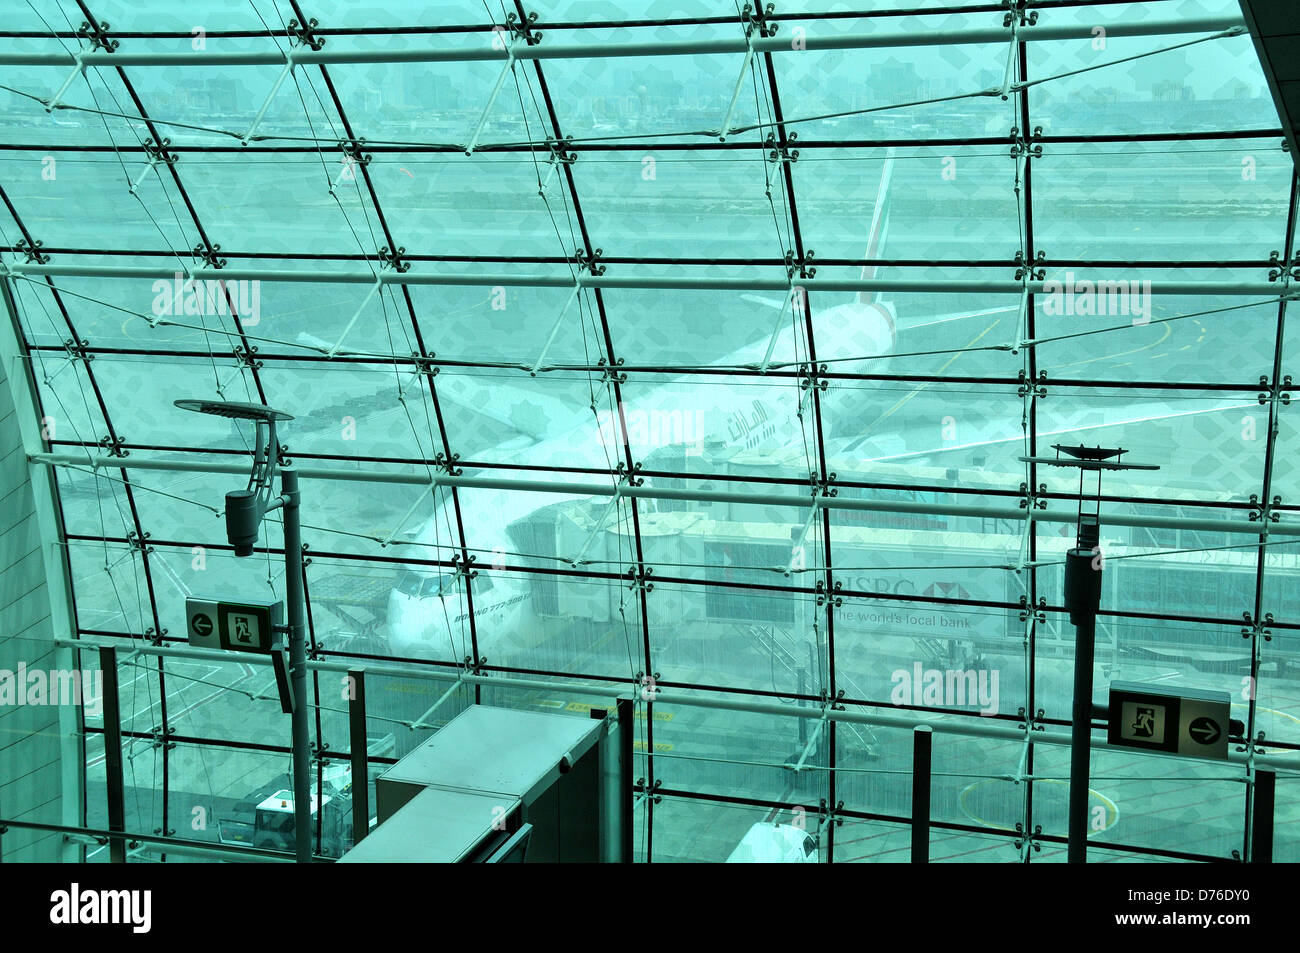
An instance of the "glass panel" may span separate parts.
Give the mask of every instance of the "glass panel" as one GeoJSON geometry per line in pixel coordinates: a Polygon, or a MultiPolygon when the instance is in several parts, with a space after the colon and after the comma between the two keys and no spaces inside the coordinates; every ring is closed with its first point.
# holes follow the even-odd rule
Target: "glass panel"
{"type": "Polygon", "coordinates": [[[999,837],[990,835],[961,833],[938,830],[932,830],[930,849],[931,863],[1015,863],[1021,858],[1010,837],[999,837]]]}
{"type": "Polygon", "coordinates": [[[821,405],[828,449],[828,464],[839,480],[891,484],[905,483],[986,488],[1015,489],[1023,478],[1024,467],[1017,459],[1026,453],[1023,424],[1023,399],[1008,385],[974,388],[961,384],[855,381],[839,387],[829,386],[821,405]]]}
{"type": "MultiPolygon", "coordinates": [[[[753,153],[744,157],[706,152],[656,152],[651,145],[643,154],[586,156],[572,168],[585,213],[594,223],[591,242],[603,249],[618,249],[620,254],[654,258],[678,258],[688,249],[694,258],[721,258],[782,257],[787,246],[784,227],[778,228],[772,202],[780,203],[780,180],[765,170],[761,157],[753,153]],[[771,176],[772,201],[768,201],[768,181],[764,174],[771,176]]],[[[720,123],[725,100],[690,121],[720,123]]]]}
{"type": "MultiPolygon", "coordinates": [[[[1131,845],[1226,859],[1242,848],[1242,820],[1245,809],[1244,771],[1236,766],[1181,758],[1146,755],[1131,751],[1093,751],[1089,776],[1090,842],[1119,841],[1131,845]]],[[[1045,834],[1063,836],[1068,830],[1069,749],[1063,747],[1039,745],[1035,747],[1034,782],[1034,825],[1041,825],[1045,834]]]]}
{"type": "MultiPolygon", "coordinates": [[[[1253,436],[1260,428],[1267,429],[1267,412],[1252,395],[1187,391],[1172,392],[1096,390],[1063,386],[1047,388],[1048,396],[1038,402],[1039,455],[1048,455],[1048,444],[1086,445],[1125,448],[1133,462],[1160,466],[1159,474],[1141,470],[1123,471],[1102,482],[1106,494],[1156,496],[1170,488],[1206,499],[1239,499],[1260,484],[1264,463],[1264,443],[1253,436]]],[[[1038,473],[1051,491],[1079,495],[1077,475],[1057,467],[1038,467],[1038,473]]]]}
{"type": "MultiPolygon", "coordinates": [[[[80,628],[141,636],[153,623],[150,611],[148,587],[139,559],[138,551],[123,543],[68,541],[68,554],[77,609],[77,623],[80,628]]],[[[108,530],[108,535],[125,535],[128,529],[108,530]]]]}
{"type": "Polygon", "coordinates": [[[835,831],[835,863],[910,863],[911,845],[911,833],[909,827],[849,819],[835,831]]]}
{"type": "MultiPolygon", "coordinates": [[[[1018,243],[1014,162],[988,148],[955,147],[875,150],[825,148],[802,148],[794,172],[804,239],[820,260],[878,258],[931,260],[1000,258],[1009,255],[1018,243]],[[872,231],[879,217],[883,227],[878,241],[872,231]]],[[[841,130],[836,125],[825,133],[838,139],[841,130]]],[[[812,124],[807,134],[832,122],[812,124]]]]}
{"type": "MultiPolygon", "coordinates": [[[[167,659],[164,666],[169,725],[181,736],[288,746],[291,738],[289,720],[282,712],[274,674],[269,664],[167,659]]],[[[161,717],[156,710],[150,709],[152,717],[161,717]]],[[[182,626],[172,631],[185,631],[182,626]]]]}
{"type": "Polygon", "coordinates": [[[52,151],[41,156],[28,152],[0,158],[0,176],[15,186],[8,192],[23,221],[41,222],[42,241],[49,247],[100,248],[138,248],[171,250],[188,258],[193,231],[178,225],[177,206],[182,217],[185,211],[169,175],[144,175],[135,195],[128,190],[147,170],[140,156],[52,151]],[[98,201],[63,210],[58,207],[78,193],[94,193],[98,201]]]}
{"type": "MultiPolygon", "coordinates": [[[[525,152],[474,154],[385,152],[376,155],[366,169],[382,201],[387,220],[408,250],[450,256],[570,256],[582,240],[572,233],[574,225],[559,193],[564,183],[550,177],[544,154],[534,157],[525,152]],[[547,181],[548,195],[545,202],[538,195],[540,181],[547,181]]],[[[464,109],[437,110],[456,119],[430,120],[436,108],[422,103],[416,112],[420,128],[379,129],[380,137],[406,141],[468,142],[488,94],[487,88],[464,109]],[[429,122],[439,122],[432,130],[423,128],[429,122]]],[[[508,129],[490,123],[484,141],[527,141],[529,136],[517,118],[508,129]]],[[[376,251],[367,224],[374,230],[377,224],[352,215],[351,220],[371,255],[376,251]]],[[[362,177],[354,171],[348,191],[366,193],[362,177]]],[[[541,140],[547,133],[532,116],[531,136],[541,140]]],[[[349,239],[352,251],[358,251],[356,235],[340,232],[337,240],[349,239]]],[[[445,302],[430,306],[433,315],[456,308],[445,302]]],[[[501,94],[501,101],[517,102],[511,88],[501,94]]],[[[521,270],[532,273],[543,271],[535,266],[521,266],[521,270]]],[[[467,289],[483,299],[486,289],[467,289]]],[[[331,173],[343,174],[336,158],[331,173]]],[[[455,300],[454,291],[434,290],[455,300]]],[[[456,90],[458,80],[442,88],[456,90]]],[[[519,295],[535,294],[520,288],[519,295]]]]}
{"type": "MultiPolygon", "coordinates": [[[[1295,454],[1300,453],[1300,408],[1279,403],[1278,408],[1275,459],[1284,460],[1295,459],[1295,454]]],[[[1283,503],[1289,506],[1300,498],[1300,478],[1294,469],[1288,466],[1274,467],[1273,489],[1276,495],[1281,495],[1283,503]]],[[[1296,369],[1296,359],[1300,359],[1300,355],[1293,350],[1296,339],[1294,331],[1287,334],[1283,350],[1284,359],[1283,372],[1296,369]]],[[[1243,436],[1259,440],[1257,431],[1246,427],[1243,420],[1243,436]]],[[[1294,522],[1298,516],[1292,511],[1279,514],[1282,520],[1294,522]]]]}
{"type": "MultiPolygon", "coordinates": [[[[1300,859],[1300,838],[1296,833],[1297,829],[1295,823],[1283,823],[1279,817],[1275,823],[1274,862],[1293,863],[1300,859]]],[[[1277,804],[1292,805],[1297,804],[1297,797],[1300,793],[1300,786],[1295,778],[1281,777],[1277,780],[1276,793],[1277,804]]],[[[1293,810],[1288,807],[1283,817],[1290,821],[1294,816],[1293,810]]]]}
{"type": "MultiPolygon", "coordinates": [[[[989,44],[955,44],[914,48],[882,48],[831,50],[811,55],[774,55],[777,82],[797,104],[799,116],[834,117],[800,126],[801,138],[881,139],[942,135],[972,137],[988,135],[1004,138],[1017,119],[1012,103],[975,93],[1000,86],[1006,62],[1006,47],[989,44]],[[859,82],[862,76],[873,76],[871,85],[859,82]]],[[[860,31],[860,25],[851,20],[829,21],[813,26],[816,33],[860,31]]],[[[878,20],[872,25],[880,32],[896,33],[901,24],[878,20]]],[[[919,21],[918,29],[940,29],[935,21],[919,21]]],[[[959,23],[942,27],[970,25],[959,23]]]]}
{"type": "MultiPolygon", "coordinates": [[[[1086,278],[1054,268],[1049,293],[1036,298],[1034,334],[1043,343],[1038,346],[1039,366],[1052,378],[1077,379],[1082,376],[1107,381],[1221,382],[1247,386],[1271,374],[1276,328],[1277,303],[1254,304],[1240,299],[1150,295],[1150,281],[1123,276],[1086,278]],[[1223,360],[1209,363],[1202,358],[1207,351],[1223,356],[1223,360]]],[[[1185,396],[1175,390],[1162,400],[1153,394],[1129,398],[1132,407],[1154,406],[1160,418],[1176,416],[1185,396]]],[[[1209,404],[1188,404],[1185,411],[1205,412],[1202,407],[1248,408],[1253,395],[1222,392],[1220,401],[1209,404]]]]}
{"type": "MultiPolygon", "coordinates": [[[[814,804],[827,795],[829,743],[824,732],[814,732],[815,720],[766,714],[714,710],[693,706],[675,706],[668,702],[654,705],[653,737],[656,777],[662,779],[664,787],[727,796],[739,789],[747,796],[782,803],[814,804]],[[790,766],[802,762],[801,771],[793,772],[790,766]]],[[[792,823],[798,818],[788,810],[773,815],[779,822],[792,823]]],[[[816,826],[812,816],[803,819],[808,828],[816,826]]]]}
{"type": "MultiPolygon", "coordinates": [[[[745,57],[738,53],[682,56],[650,56],[554,60],[546,65],[549,89],[562,107],[556,110],[565,132],[579,139],[611,135],[655,135],[667,130],[720,129],[745,57]]],[[[648,179],[650,187],[702,185],[736,167],[730,161],[721,164],[699,163],[692,157],[665,179],[648,179]]],[[[753,126],[757,116],[752,77],[746,79],[732,115],[732,129],[753,126]]],[[[643,157],[639,155],[618,163],[628,183],[636,176],[643,157]]],[[[573,37],[578,42],[587,41],[585,37],[573,37]]]]}
{"type": "MultiPolygon", "coordinates": [[[[1285,230],[1289,170],[1274,140],[1241,139],[1224,142],[1181,142],[1169,146],[1113,144],[1046,145],[1050,155],[1035,167],[1035,239],[1050,257],[1186,261],[1205,260],[1265,261],[1285,230]]],[[[1117,109],[1112,105],[1094,107],[1122,112],[1126,124],[1156,104],[1117,109]]],[[[1088,109],[1075,103],[1061,119],[1068,121],[1088,109]]],[[[1101,277],[1119,279],[1135,277],[1118,271],[1101,277]]],[[[1169,110],[1160,104],[1155,108],[1168,122],[1169,110]]],[[[1064,279],[1058,272],[1050,270],[1046,277],[1064,279]]],[[[1275,117],[1260,124],[1266,128],[1275,117]]]]}
{"type": "Polygon", "coordinates": [[[1188,46],[1186,37],[1118,37],[1089,32],[1090,36],[1064,41],[1043,41],[1030,44],[1029,75],[1034,79],[1058,77],[1030,89],[1030,113],[1040,117],[1044,131],[1052,135],[1089,134],[1100,128],[1119,133],[1188,133],[1220,129],[1268,129],[1276,127],[1277,117],[1249,35],[1217,39],[1188,46]]]}
{"type": "Polygon", "coordinates": [[[824,862],[827,850],[818,841],[814,824],[803,829],[786,821],[769,819],[773,811],[767,808],[717,803],[701,800],[666,797],[654,806],[654,836],[653,859],[656,863],[700,862],[707,863],[809,863],[824,862]]]}
{"type": "MultiPolygon", "coordinates": [[[[123,167],[134,170],[130,178],[134,179],[145,164],[129,152],[115,154],[116,147],[137,148],[151,135],[143,123],[127,118],[139,115],[114,69],[92,68],[67,85],[57,103],[62,107],[47,113],[42,103],[51,102],[72,73],[71,61],[68,65],[5,67],[5,89],[0,91],[0,101],[7,115],[6,127],[7,141],[28,144],[85,146],[91,144],[113,150],[93,156],[104,170],[115,170],[124,193],[127,179],[123,167]]],[[[57,153],[40,152],[39,156],[29,154],[23,181],[42,182],[51,188],[45,194],[47,199],[57,202],[55,183],[60,171],[57,153]],[[53,166],[44,160],[49,154],[56,160],[53,166]]],[[[0,42],[7,51],[68,56],[67,40],[57,44],[47,40],[7,39],[0,42]]],[[[40,23],[28,27],[33,33],[56,29],[70,32],[77,28],[62,16],[46,14],[40,23]]],[[[34,10],[26,8],[15,16],[40,16],[34,10]]],[[[19,29],[11,18],[6,18],[6,27],[19,29]]],[[[7,185],[16,181],[6,176],[7,185]]]]}
{"type": "MultiPolygon", "coordinates": [[[[1255,684],[1254,729],[1251,733],[1256,739],[1261,731],[1267,741],[1291,745],[1300,744],[1300,703],[1293,690],[1296,667],[1297,652],[1300,648],[1300,632],[1293,628],[1270,627],[1265,630],[1258,679],[1255,684]]],[[[1251,714],[1251,682],[1248,675],[1242,677],[1233,696],[1233,716],[1246,722],[1251,714]]]]}
{"type": "Polygon", "coordinates": [[[291,761],[287,751],[280,753],[179,743],[169,753],[168,821],[178,837],[225,844],[229,846],[292,849],[293,837],[292,825],[285,829],[282,810],[262,807],[270,797],[290,786],[291,761]]]}

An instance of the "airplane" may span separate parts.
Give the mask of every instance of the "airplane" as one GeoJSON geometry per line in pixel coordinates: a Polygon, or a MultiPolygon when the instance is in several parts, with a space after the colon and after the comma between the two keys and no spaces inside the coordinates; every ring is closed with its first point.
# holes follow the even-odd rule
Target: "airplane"
{"type": "MultiPolygon", "coordinates": [[[[673,422],[663,426],[641,426],[630,442],[640,458],[678,443],[708,444],[726,451],[748,449],[781,433],[799,433],[801,410],[794,399],[755,398],[743,388],[728,389],[703,415],[705,424],[678,426],[687,378],[676,378],[636,397],[635,408],[622,408],[623,421],[651,419],[673,422]]],[[[389,642],[395,654],[425,654],[442,648],[456,626],[464,627],[466,613],[443,606],[449,595],[462,599],[463,583],[442,572],[424,574],[413,570],[389,594],[389,642]]],[[[879,295],[862,292],[849,302],[813,313],[817,341],[834,339],[837,352],[871,357],[892,353],[898,344],[900,323],[895,305],[879,295]]],[[[541,508],[573,498],[565,495],[476,490],[461,493],[462,512],[473,548],[505,553],[522,551],[510,529],[541,508]]],[[[617,459],[622,440],[619,413],[612,408],[599,415],[596,422],[579,423],[556,435],[539,439],[540,430],[511,446],[535,460],[580,460],[594,446],[604,447],[611,459],[617,459]]],[[[715,362],[722,367],[794,362],[804,333],[799,321],[788,321],[773,336],[748,343],[715,362]]],[[[496,577],[492,595],[480,601],[476,587],[474,615],[498,631],[510,631],[526,608],[526,592],[496,577]]],[[[873,210],[866,259],[877,258],[887,233],[894,158],[885,160],[873,210]]],[[[454,524],[446,511],[451,495],[442,491],[435,513],[408,541],[417,546],[447,546],[454,524]]],[[[902,322],[904,333],[933,324],[1016,310],[1011,306],[957,314],[937,315],[902,322]]],[[[784,301],[745,295],[741,297],[793,317],[801,305],[797,294],[784,301]]],[[[474,411],[502,421],[518,417],[474,401],[474,411]]],[[[868,261],[861,273],[864,278],[874,277],[878,266],[868,261]]]]}
{"type": "MultiPolygon", "coordinates": [[[[703,398],[698,375],[656,375],[653,385],[640,378],[627,388],[628,407],[602,409],[594,420],[587,409],[538,388],[512,390],[500,376],[473,376],[448,367],[438,379],[438,395],[446,414],[457,422],[458,451],[468,459],[519,459],[544,467],[551,463],[604,465],[621,457],[625,421],[634,458],[654,469],[681,470],[682,464],[654,467],[653,459],[707,451],[712,459],[730,460],[747,451],[801,447],[807,430],[806,395],[790,377],[750,377],[744,386],[715,387],[703,398]],[[466,440],[486,446],[492,455],[483,457],[466,440]]],[[[813,329],[820,353],[872,360],[929,348],[962,323],[1006,320],[1016,305],[945,314],[906,314],[907,304],[879,292],[859,292],[840,304],[821,292],[809,316],[799,294],[783,300],[744,295],[739,298],[776,314],[772,323],[728,355],[702,355],[700,363],[718,367],[787,368],[798,364],[808,323],[813,329]]],[[[882,389],[834,380],[824,398],[837,423],[825,433],[828,467],[853,472],[900,464],[977,467],[1001,446],[1009,458],[1024,453],[1020,414],[963,418],[961,439],[939,440],[938,428],[882,415],[882,389]]],[[[550,505],[575,502],[575,495],[466,489],[459,494],[468,547],[479,557],[472,595],[480,651],[494,663],[529,644],[535,574],[483,571],[492,563],[519,567],[514,553],[540,553],[531,527],[550,505]]],[[[397,377],[416,387],[418,376],[376,361],[331,365],[325,387],[317,370],[284,368],[267,400],[294,412],[293,448],[298,452],[337,451],[338,428],[360,418],[358,452],[377,456],[410,454],[411,427],[426,424],[391,399],[397,377]]],[[[463,580],[447,567],[412,567],[397,571],[386,597],[376,594],[374,611],[391,652],[464,660],[469,620],[463,580]]],[[[1076,408],[1040,418],[1038,436],[1094,443],[1098,431],[1182,419],[1256,404],[1175,400],[1076,408]]],[[[460,552],[447,488],[436,490],[432,515],[393,543],[407,551],[448,561],[460,552]]],[[[891,155],[884,160],[871,213],[862,278],[874,278],[888,238],[895,163],[891,155]]],[[[602,531],[615,525],[608,500],[590,502],[598,522],[589,539],[552,556],[552,566],[580,565],[602,531]]],[[[153,423],[149,442],[193,442],[193,421],[167,418],[153,423]]],[[[346,331],[328,337],[298,336],[298,346],[321,352],[347,345],[346,331]]],[[[902,400],[942,406],[941,399],[921,383],[902,400]]],[[[655,597],[651,614],[667,625],[678,619],[668,600],[655,597]]],[[[234,449],[243,444],[238,433],[229,433],[224,442],[234,449]]],[[[641,512],[669,509],[647,501],[641,512]]],[[[222,369],[228,388],[238,379],[222,369]]]]}
{"type": "MultiPolygon", "coordinates": [[[[746,451],[801,446],[807,419],[797,385],[789,378],[750,378],[745,386],[711,388],[718,396],[702,399],[698,375],[658,375],[653,386],[637,380],[623,413],[635,459],[648,462],[658,455],[708,451],[711,457],[724,460],[746,451]],[[684,407],[697,407],[699,423],[681,424],[684,407]],[[643,426],[646,419],[674,422],[666,426],[643,426]]],[[[788,367],[798,364],[807,324],[811,324],[822,355],[851,355],[867,361],[925,348],[934,343],[916,337],[1016,311],[1012,305],[945,314],[906,314],[906,305],[879,292],[859,292],[843,303],[825,304],[831,293],[819,294],[811,316],[800,313],[806,304],[798,295],[782,300],[743,295],[739,298],[776,313],[773,323],[731,353],[701,360],[716,367],[788,367]]],[[[542,467],[554,462],[617,460],[621,456],[622,430],[618,409],[603,410],[594,421],[586,409],[534,388],[525,394],[500,383],[501,376],[475,377],[449,368],[438,379],[439,398],[466,438],[485,432],[499,458],[525,460],[542,467]]],[[[355,415],[364,419],[365,454],[409,456],[412,424],[406,409],[392,400],[395,374],[413,384],[418,376],[386,366],[377,358],[373,365],[341,364],[328,369],[329,387],[310,369],[281,373],[266,399],[295,413],[293,444],[297,452],[337,448],[338,427],[355,415]]],[[[896,422],[881,414],[881,394],[876,388],[832,384],[826,397],[837,419],[852,424],[851,433],[826,433],[826,451],[831,470],[843,459],[856,471],[887,464],[973,465],[1000,446],[1024,453],[1019,414],[965,422],[960,440],[938,441],[936,428],[896,422]]],[[[375,607],[393,654],[437,655],[463,660],[469,622],[461,578],[447,568],[413,567],[396,572],[386,599],[377,595],[375,607]]],[[[528,526],[550,505],[575,501],[572,495],[469,489],[459,493],[468,542],[482,571],[492,562],[519,565],[511,553],[537,553],[528,526]]],[[[501,638],[504,651],[527,644],[534,576],[516,572],[481,572],[472,589],[480,652],[496,661],[493,640],[501,638]]],[[[1087,408],[1056,415],[1037,434],[1092,443],[1098,431],[1254,406],[1254,402],[1174,400],[1087,408]]],[[[448,560],[459,552],[446,488],[436,490],[432,516],[397,543],[413,546],[406,551],[448,560]]],[[[869,225],[862,278],[874,278],[888,238],[895,163],[892,155],[884,160],[869,225]]],[[[146,433],[155,444],[194,442],[194,422],[160,416],[146,433]]],[[[298,345],[320,352],[347,345],[346,334],[317,339],[303,331],[298,345]]],[[[591,503],[601,514],[594,535],[613,523],[607,502],[591,503]]],[[[572,552],[554,554],[555,566],[583,555],[581,542],[572,552]]],[[[233,449],[243,445],[238,433],[229,433],[224,442],[233,449]]],[[[932,401],[921,384],[909,395],[932,401]]],[[[239,378],[222,368],[227,388],[239,378]]],[[[458,447],[468,459],[481,458],[458,447]]]]}
{"type": "MultiPolygon", "coordinates": [[[[696,425],[643,426],[644,420],[681,421],[683,408],[702,403],[696,381],[684,375],[637,392],[622,414],[610,409],[551,435],[521,434],[512,444],[514,458],[538,464],[621,458],[622,424],[627,422],[634,457],[645,462],[680,449],[687,456],[705,446],[716,460],[761,447],[799,447],[806,429],[801,391],[774,387],[723,387],[696,425]]],[[[937,440],[939,427],[901,426],[881,416],[881,397],[873,388],[831,388],[837,418],[863,421],[865,431],[827,439],[828,464],[848,458],[857,470],[875,463],[931,463],[938,466],[981,466],[990,449],[1006,445],[1012,457],[1023,452],[1024,438],[1020,415],[970,415],[960,440],[937,440]]],[[[577,499],[574,495],[465,488],[458,493],[468,545],[477,555],[476,569],[485,570],[490,563],[519,566],[518,552],[551,557],[550,566],[578,565],[591,554],[597,535],[615,525],[611,515],[620,504],[607,498],[590,500],[595,528],[570,552],[553,552],[554,536],[540,548],[530,527],[550,507],[577,499]]],[[[388,642],[394,655],[438,655],[463,660],[468,621],[463,578],[442,569],[411,569],[390,592],[387,613],[388,642]]],[[[908,350],[919,329],[1018,311],[1018,304],[959,313],[900,316],[898,304],[881,293],[860,292],[849,301],[812,312],[815,339],[831,353],[872,358],[908,350]]],[[[472,587],[479,651],[494,665],[523,650],[536,637],[531,594],[534,574],[482,571],[472,587]]],[[[1164,400],[1132,405],[1079,406],[1059,413],[1039,429],[1038,438],[1072,436],[1076,441],[1115,428],[1251,407],[1254,403],[1217,400],[1201,408],[1164,400]]],[[[774,300],[744,294],[743,298],[791,317],[772,337],[752,341],[711,363],[722,368],[796,364],[804,330],[796,299],[774,300]]],[[[435,492],[434,513],[404,541],[417,549],[437,545],[439,558],[452,558],[456,521],[450,510],[451,492],[444,487],[435,492]]],[[[873,210],[862,278],[874,278],[887,234],[894,159],[885,159],[873,210]]],[[[508,386],[499,385],[491,396],[496,418],[507,419],[508,386]]],[[[671,602],[657,598],[659,621],[670,626],[682,620],[671,602]]]]}

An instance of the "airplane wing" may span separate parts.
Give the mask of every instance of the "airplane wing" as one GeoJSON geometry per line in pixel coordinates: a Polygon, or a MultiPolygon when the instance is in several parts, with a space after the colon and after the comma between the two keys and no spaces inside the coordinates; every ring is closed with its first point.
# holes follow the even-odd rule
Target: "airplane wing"
{"type": "Polygon", "coordinates": [[[437,398],[446,413],[453,407],[458,421],[488,420],[498,425],[504,440],[493,444],[498,449],[523,450],[590,420],[591,414],[586,408],[564,400],[540,387],[516,386],[501,377],[445,373],[438,377],[437,398]]]}
{"type": "MultiPolygon", "coordinates": [[[[575,414],[571,406],[522,387],[514,387],[498,378],[456,374],[454,384],[450,377],[441,379],[445,384],[438,389],[439,404],[456,408],[459,420],[490,422],[498,425],[501,449],[523,449],[541,441],[555,432],[556,421],[563,421],[575,414]]],[[[331,344],[304,331],[297,335],[297,344],[323,352],[328,351],[331,344]]],[[[384,382],[382,393],[392,394],[392,379],[384,382]]]]}
{"type": "Polygon", "coordinates": [[[927,316],[918,316],[907,318],[896,318],[895,323],[899,333],[919,328],[954,321],[997,314],[1018,312],[1020,305],[1008,305],[999,307],[967,312],[927,316]]]}
{"type": "Polygon", "coordinates": [[[788,310],[788,301],[781,299],[773,299],[751,294],[742,294],[741,297],[744,300],[766,306],[778,311],[783,310],[788,310]]]}
{"type": "MultiPolygon", "coordinates": [[[[974,311],[896,319],[895,323],[899,331],[908,330],[963,319],[1018,311],[1019,305],[1009,305],[974,311]]],[[[781,299],[774,299],[752,294],[742,294],[741,299],[777,310],[789,310],[789,302],[781,299]]]]}

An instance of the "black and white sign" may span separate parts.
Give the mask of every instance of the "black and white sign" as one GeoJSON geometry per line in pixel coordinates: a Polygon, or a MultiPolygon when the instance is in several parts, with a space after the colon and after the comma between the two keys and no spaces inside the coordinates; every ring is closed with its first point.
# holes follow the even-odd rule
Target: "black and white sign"
{"type": "Polygon", "coordinates": [[[1110,687],[1108,742],[1115,745],[1194,757],[1227,760],[1231,697],[1227,693],[1126,682],[1114,682],[1110,687]]]}
{"type": "Polygon", "coordinates": [[[270,653],[275,628],[281,625],[283,617],[283,602],[269,600],[261,602],[251,600],[237,602],[198,597],[187,597],[186,604],[189,645],[196,647],[266,654],[270,653]]]}

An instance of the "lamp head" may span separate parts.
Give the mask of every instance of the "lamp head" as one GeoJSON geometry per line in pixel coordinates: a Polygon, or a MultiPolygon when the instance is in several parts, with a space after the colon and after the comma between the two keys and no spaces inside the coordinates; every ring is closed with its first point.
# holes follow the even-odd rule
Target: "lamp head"
{"type": "Polygon", "coordinates": [[[228,541],[234,548],[236,557],[251,556],[259,536],[260,524],[263,513],[256,493],[246,489],[227,492],[225,511],[228,541]]]}
{"type": "Polygon", "coordinates": [[[251,555],[258,540],[261,522],[270,502],[270,491],[274,476],[279,448],[276,438],[276,421],[292,420],[292,416],[261,404],[194,399],[174,400],[175,407],[196,412],[233,419],[252,420],[256,426],[256,440],[252,470],[247,488],[227,493],[225,511],[228,541],[238,558],[251,555]]]}
{"type": "Polygon", "coordinates": [[[291,420],[293,416],[261,404],[197,399],[184,399],[174,401],[174,406],[190,411],[229,418],[250,420],[268,423],[291,420]]]}

